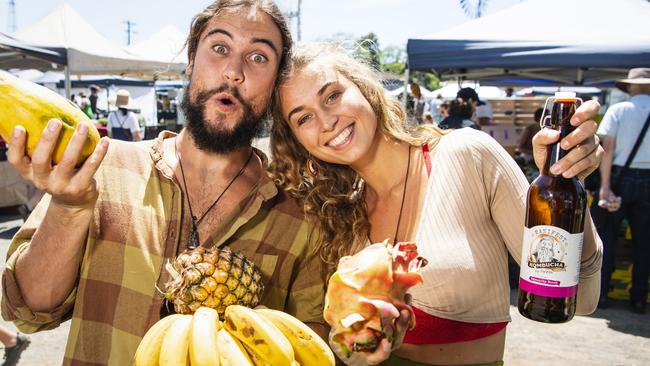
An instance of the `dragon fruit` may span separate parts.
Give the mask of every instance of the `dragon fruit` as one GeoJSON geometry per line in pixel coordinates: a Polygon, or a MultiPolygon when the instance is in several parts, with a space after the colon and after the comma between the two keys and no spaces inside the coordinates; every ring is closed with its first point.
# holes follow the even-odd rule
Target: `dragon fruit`
{"type": "Polygon", "coordinates": [[[332,328],[332,340],[340,345],[344,353],[348,356],[353,352],[373,352],[384,337],[392,343],[395,330],[395,323],[402,309],[406,309],[411,313],[409,327],[415,327],[415,317],[410,306],[404,302],[406,293],[409,288],[422,282],[422,276],[417,270],[426,264],[426,260],[418,256],[416,244],[411,242],[401,243],[393,246],[386,242],[373,244],[353,256],[342,257],[338,265],[337,270],[329,280],[325,301],[324,318],[332,328]]]}

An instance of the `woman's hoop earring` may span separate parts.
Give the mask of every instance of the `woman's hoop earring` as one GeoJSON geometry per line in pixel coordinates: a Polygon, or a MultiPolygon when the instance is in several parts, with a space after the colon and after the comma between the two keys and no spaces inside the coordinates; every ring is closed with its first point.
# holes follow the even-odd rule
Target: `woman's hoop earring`
{"type": "Polygon", "coordinates": [[[305,170],[307,173],[311,178],[315,178],[318,175],[319,171],[318,166],[309,156],[306,161],[305,170]]]}

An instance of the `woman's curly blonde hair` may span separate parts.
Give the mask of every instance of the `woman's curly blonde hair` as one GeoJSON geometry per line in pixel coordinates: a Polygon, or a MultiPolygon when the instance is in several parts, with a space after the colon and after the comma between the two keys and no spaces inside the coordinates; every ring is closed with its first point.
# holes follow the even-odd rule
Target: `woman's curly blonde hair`
{"type": "Polygon", "coordinates": [[[379,74],[370,66],[354,58],[349,51],[338,45],[323,43],[312,43],[293,48],[286,70],[280,77],[278,90],[274,95],[271,108],[273,120],[270,142],[273,158],[269,168],[271,176],[277,185],[299,200],[303,205],[307,217],[320,234],[316,250],[332,271],[342,256],[352,254],[365,246],[370,228],[364,194],[365,184],[356,172],[348,166],[328,163],[311,157],[308,152],[295,138],[288,123],[282,116],[280,88],[295,75],[309,65],[318,63],[333,69],[356,85],[371,106],[377,118],[379,130],[389,138],[416,146],[421,146],[442,134],[441,130],[431,125],[422,126],[414,130],[409,130],[406,124],[407,116],[400,102],[386,94],[380,80],[379,74]],[[312,177],[305,173],[308,157],[318,166],[318,173],[312,177]]]}

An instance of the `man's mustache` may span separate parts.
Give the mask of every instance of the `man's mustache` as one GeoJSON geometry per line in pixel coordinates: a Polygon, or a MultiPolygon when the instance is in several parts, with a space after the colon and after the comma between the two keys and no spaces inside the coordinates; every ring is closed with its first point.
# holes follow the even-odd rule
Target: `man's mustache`
{"type": "Polygon", "coordinates": [[[233,98],[237,100],[240,105],[244,105],[241,95],[237,87],[230,87],[226,84],[213,88],[209,90],[205,90],[199,91],[197,98],[197,102],[200,104],[204,104],[206,102],[215,95],[217,94],[226,92],[232,95],[233,98]]]}

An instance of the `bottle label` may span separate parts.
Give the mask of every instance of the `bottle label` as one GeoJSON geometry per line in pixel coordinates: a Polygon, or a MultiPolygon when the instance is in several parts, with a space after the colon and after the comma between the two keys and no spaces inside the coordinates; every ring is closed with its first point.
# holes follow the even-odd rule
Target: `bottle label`
{"type": "Polygon", "coordinates": [[[540,225],[529,228],[524,228],[524,239],[522,249],[522,256],[520,268],[520,288],[530,293],[542,296],[557,298],[571,297],[576,295],[578,282],[583,241],[583,233],[571,234],[559,227],[540,225]]]}

